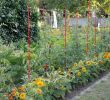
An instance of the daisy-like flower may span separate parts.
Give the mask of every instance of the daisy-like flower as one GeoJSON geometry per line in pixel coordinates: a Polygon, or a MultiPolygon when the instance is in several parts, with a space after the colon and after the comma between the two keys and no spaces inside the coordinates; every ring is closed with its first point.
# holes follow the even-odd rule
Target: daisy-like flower
{"type": "Polygon", "coordinates": [[[76,67],[79,65],[76,63],[75,62],[73,66],[76,67]]]}
{"type": "Polygon", "coordinates": [[[84,73],[88,72],[86,71],[88,70],[84,67],[82,67],[81,71],[84,73]]]}
{"type": "Polygon", "coordinates": [[[44,81],[43,83],[42,79],[37,79],[36,81],[35,79],[35,83],[39,88],[40,86],[40,88],[45,86],[44,81]]]}
{"type": "Polygon", "coordinates": [[[20,100],[25,100],[26,98],[26,93],[20,93],[19,96],[20,100]]]}
{"type": "Polygon", "coordinates": [[[86,61],[86,65],[90,66],[91,65],[91,61],[86,61]]]}
{"type": "Polygon", "coordinates": [[[19,86],[18,89],[19,92],[24,92],[25,91],[25,87],[23,86],[19,86]]]}
{"type": "Polygon", "coordinates": [[[42,90],[39,88],[37,88],[36,91],[37,94],[42,94],[42,90]]]}
{"type": "Polygon", "coordinates": [[[79,77],[81,77],[81,72],[79,70],[76,75],[79,77]]]}

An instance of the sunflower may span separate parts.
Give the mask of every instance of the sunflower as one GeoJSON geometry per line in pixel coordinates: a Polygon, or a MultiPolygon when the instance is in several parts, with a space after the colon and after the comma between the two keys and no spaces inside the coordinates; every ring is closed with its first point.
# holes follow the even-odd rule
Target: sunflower
{"type": "Polygon", "coordinates": [[[37,88],[36,91],[37,94],[42,94],[42,90],[39,88],[37,88]]]}
{"type": "Polygon", "coordinates": [[[86,73],[86,71],[87,71],[85,67],[82,67],[81,71],[84,73],[86,73]]]}
{"type": "Polygon", "coordinates": [[[25,91],[25,87],[23,86],[19,86],[18,89],[18,91],[23,92],[25,91]]]}
{"type": "Polygon", "coordinates": [[[86,65],[90,66],[91,65],[91,61],[86,61],[86,65]]]}
{"type": "Polygon", "coordinates": [[[79,65],[76,63],[75,62],[73,66],[76,67],[79,65]]]}
{"type": "Polygon", "coordinates": [[[35,82],[35,84],[39,87],[44,87],[45,86],[44,82],[40,79],[37,79],[35,82]]]}
{"type": "Polygon", "coordinates": [[[26,98],[26,93],[20,93],[19,96],[20,100],[25,100],[26,98]]]}
{"type": "Polygon", "coordinates": [[[81,76],[81,72],[79,70],[77,73],[78,78],[79,77],[81,76]]]}

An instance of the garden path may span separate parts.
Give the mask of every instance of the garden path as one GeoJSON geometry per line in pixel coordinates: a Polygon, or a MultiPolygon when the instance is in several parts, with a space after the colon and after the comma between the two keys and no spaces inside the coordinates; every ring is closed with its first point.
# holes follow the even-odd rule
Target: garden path
{"type": "Polygon", "coordinates": [[[94,83],[94,84],[89,87],[85,89],[77,95],[72,98],[68,98],[65,100],[110,100],[110,71],[108,74],[103,77],[99,80],[94,83]]]}

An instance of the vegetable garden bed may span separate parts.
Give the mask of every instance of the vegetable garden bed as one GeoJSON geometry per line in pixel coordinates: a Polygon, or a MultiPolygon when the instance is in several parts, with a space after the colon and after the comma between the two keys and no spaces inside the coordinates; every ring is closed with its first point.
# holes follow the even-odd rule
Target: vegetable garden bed
{"type": "Polygon", "coordinates": [[[78,87],[82,87],[87,85],[88,83],[92,82],[96,79],[100,77],[101,74],[109,70],[110,68],[110,59],[106,57],[106,60],[105,58],[101,60],[95,59],[96,60],[81,61],[78,63],[74,63],[73,66],[70,66],[67,71],[65,71],[61,69],[57,70],[53,70],[50,72],[46,72],[45,71],[44,76],[38,76],[33,80],[22,85],[17,87],[13,87],[9,94],[7,94],[9,99],[9,100],[13,100],[9,98],[14,98],[22,100],[56,100],[61,100],[65,99],[65,94],[69,93],[72,90],[74,90],[78,88],[78,87]]]}

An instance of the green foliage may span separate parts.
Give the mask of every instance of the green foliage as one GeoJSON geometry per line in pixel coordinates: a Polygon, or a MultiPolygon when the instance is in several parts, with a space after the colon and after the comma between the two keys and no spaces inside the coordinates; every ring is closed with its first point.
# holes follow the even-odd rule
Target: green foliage
{"type": "MultiPolygon", "coordinates": [[[[28,19],[27,6],[27,2],[26,0],[20,1],[22,0],[3,0],[3,1],[1,0],[0,7],[0,14],[1,12],[0,19],[0,35],[4,41],[5,42],[18,41],[22,38],[28,39],[27,38],[27,30],[28,22],[27,17],[28,19]]],[[[31,37],[33,41],[37,40],[39,36],[38,35],[38,25],[37,27],[38,16],[37,12],[33,7],[32,5],[31,8],[31,18],[30,16],[31,24],[31,37]]]]}

